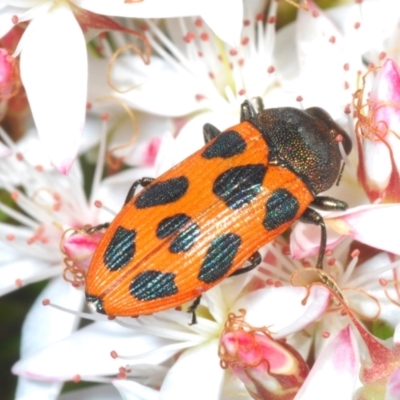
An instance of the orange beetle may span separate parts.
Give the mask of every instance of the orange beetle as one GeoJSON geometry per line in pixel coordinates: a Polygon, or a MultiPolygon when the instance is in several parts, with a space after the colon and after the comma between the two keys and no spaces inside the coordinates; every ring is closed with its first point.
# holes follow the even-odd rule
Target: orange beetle
{"type": "Polygon", "coordinates": [[[175,307],[190,300],[197,299],[190,310],[194,312],[201,294],[228,277],[249,271],[260,263],[261,258],[257,250],[283,232],[296,220],[319,225],[322,233],[317,267],[321,268],[326,244],[326,229],[322,217],[309,206],[329,210],[343,210],[348,207],[344,202],[317,194],[330,188],[337,179],[342,161],[338,144],[339,137],[347,154],[351,151],[351,142],[346,132],[339,127],[324,110],[317,108],[302,110],[291,108],[266,109],[256,113],[250,102],[246,101],[241,105],[241,123],[222,132],[207,123],[203,129],[207,145],[156,179],[144,178],[134,183],[127,196],[124,207],[107,229],[94,255],[87,275],[86,290],[87,301],[93,304],[98,312],[114,316],[139,316],[175,307]],[[145,187],[142,191],[133,195],[139,184],[145,187]],[[242,267],[248,259],[251,265],[242,267]]]}

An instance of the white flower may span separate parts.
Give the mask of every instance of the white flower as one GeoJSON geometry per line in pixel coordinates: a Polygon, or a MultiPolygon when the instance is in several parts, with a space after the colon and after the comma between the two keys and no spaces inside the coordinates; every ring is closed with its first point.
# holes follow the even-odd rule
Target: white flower
{"type": "MultiPolygon", "coordinates": [[[[101,181],[104,157],[100,156],[95,175],[92,183],[91,200],[87,199],[84,191],[82,171],[78,163],[73,166],[68,177],[58,174],[47,162],[33,131],[29,133],[16,145],[11,142],[2,129],[0,133],[11,155],[0,160],[0,187],[8,191],[15,202],[14,208],[0,202],[0,208],[11,220],[19,224],[4,222],[0,223],[0,245],[2,256],[0,267],[0,295],[37,281],[51,278],[49,285],[45,288],[42,296],[51,297],[58,303],[80,311],[85,303],[82,291],[75,288],[63,279],[63,255],[60,251],[60,243],[64,230],[71,228],[79,228],[86,224],[95,224],[110,218],[93,205],[94,197],[100,195],[110,199],[107,204],[117,210],[122,204],[126,189],[135,178],[136,172],[129,171],[101,181]]],[[[32,307],[24,323],[22,337],[21,354],[23,358],[67,336],[76,329],[79,319],[75,316],[66,316],[53,309],[44,314],[40,297],[32,307]]],[[[52,392],[55,397],[63,385],[58,382],[43,384],[30,379],[38,377],[32,375],[18,381],[17,398],[23,398],[29,393],[41,398],[52,392]]],[[[94,119],[87,121],[87,128],[99,134],[102,125],[94,119]]],[[[152,168],[143,168],[138,174],[151,174],[152,168]]]]}
{"type": "MultiPolygon", "coordinates": [[[[221,127],[231,126],[238,122],[240,104],[246,99],[261,96],[265,101],[265,107],[287,104],[280,98],[281,92],[275,90],[276,78],[273,57],[277,3],[273,1],[265,14],[266,1],[247,1],[244,10],[243,21],[240,20],[241,36],[239,45],[234,47],[224,43],[211,31],[201,18],[173,18],[164,20],[162,25],[153,20],[146,20],[139,26],[151,45],[154,53],[150,64],[145,66],[135,55],[121,54],[114,64],[110,74],[106,73],[109,63],[107,59],[90,59],[89,70],[103,68],[103,74],[89,75],[89,100],[111,92],[104,77],[109,78],[117,91],[113,93],[135,109],[155,114],[173,117],[190,116],[187,123],[181,131],[201,132],[204,123],[209,122],[221,127]]],[[[113,40],[120,48],[128,44],[122,36],[113,32],[113,40]]],[[[201,146],[201,135],[198,142],[201,146]]]]}
{"type": "MultiPolygon", "coordinates": [[[[30,105],[40,138],[53,165],[63,174],[67,174],[77,154],[85,119],[87,96],[87,55],[85,38],[82,29],[92,28],[98,30],[119,30],[135,34],[107,17],[94,14],[90,10],[104,15],[144,17],[167,17],[172,15],[203,15],[211,25],[226,40],[236,44],[239,33],[238,29],[242,16],[242,0],[229,1],[231,15],[228,24],[218,24],[219,17],[226,7],[228,0],[197,2],[189,2],[178,0],[168,3],[156,0],[135,4],[128,2],[114,2],[79,0],[72,1],[36,0],[8,0],[1,6],[0,29],[0,37],[4,36],[14,25],[21,22],[30,21],[15,52],[21,59],[21,78],[27,93],[30,105]]],[[[144,50],[143,58],[148,61],[148,48],[144,50]]]]}

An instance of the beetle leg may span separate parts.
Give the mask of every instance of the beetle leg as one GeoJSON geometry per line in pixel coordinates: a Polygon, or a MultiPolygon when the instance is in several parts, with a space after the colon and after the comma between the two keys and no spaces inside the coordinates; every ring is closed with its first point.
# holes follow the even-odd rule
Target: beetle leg
{"type": "Polygon", "coordinates": [[[318,196],[311,202],[311,206],[315,207],[315,208],[327,211],[333,211],[338,210],[343,211],[347,209],[348,208],[348,204],[347,203],[337,199],[327,196],[318,196]]]}
{"type": "Polygon", "coordinates": [[[145,187],[151,183],[154,179],[155,178],[144,177],[134,182],[128,192],[125,200],[124,205],[128,203],[133,197],[138,186],[140,185],[143,187],[145,187]]]}
{"type": "Polygon", "coordinates": [[[242,122],[246,121],[253,122],[256,118],[256,112],[253,106],[250,101],[246,100],[241,104],[241,108],[240,121],[242,122]]]}
{"type": "Polygon", "coordinates": [[[208,123],[206,123],[203,127],[203,134],[205,143],[207,143],[213,139],[220,134],[220,130],[213,125],[208,123]]]}
{"type": "Polygon", "coordinates": [[[326,248],[327,235],[325,222],[320,214],[311,208],[307,208],[303,214],[300,218],[300,221],[311,224],[318,225],[321,227],[321,237],[320,246],[316,268],[321,269],[323,268],[323,260],[326,248]]]}
{"type": "Polygon", "coordinates": [[[200,303],[201,299],[202,296],[200,296],[195,299],[190,307],[189,306],[188,312],[192,313],[192,319],[191,323],[188,324],[191,325],[197,324],[196,310],[200,303]]]}
{"type": "Polygon", "coordinates": [[[252,270],[258,266],[261,263],[262,259],[261,255],[257,250],[249,259],[250,265],[237,270],[230,275],[229,277],[240,275],[244,273],[246,273],[252,270]]]}
{"type": "Polygon", "coordinates": [[[253,102],[256,104],[256,108],[257,114],[264,110],[264,104],[262,98],[259,96],[253,98],[253,102]]]}

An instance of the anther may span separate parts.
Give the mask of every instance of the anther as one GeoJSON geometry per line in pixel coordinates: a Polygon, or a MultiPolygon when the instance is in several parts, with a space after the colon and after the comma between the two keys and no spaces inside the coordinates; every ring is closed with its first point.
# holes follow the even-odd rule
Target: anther
{"type": "Polygon", "coordinates": [[[379,284],[382,286],[387,286],[387,280],[383,278],[380,278],[379,280],[379,284]]]}
{"type": "Polygon", "coordinates": [[[209,39],[209,34],[206,32],[205,32],[200,35],[200,39],[203,41],[208,41],[209,39]]]}
{"type": "Polygon", "coordinates": [[[51,304],[50,300],[49,299],[45,299],[42,301],[42,305],[45,306],[47,306],[51,304]]]}
{"type": "Polygon", "coordinates": [[[107,113],[103,113],[101,116],[102,121],[107,121],[109,118],[109,114],[107,113]]]}
{"type": "Polygon", "coordinates": [[[265,16],[264,17],[264,13],[259,13],[258,15],[257,13],[256,20],[259,21],[263,21],[265,16]]]}
{"type": "Polygon", "coordinates": [[[333,266],[335,264],[336,260],[335,258],[330,258],[327,262],[329,266],[333,266]]]}
{"type": "Polygon", "coordinates": [[[325,339],[330,337],[330,333],[326,331],[324,331],[324,333],[323,331],[321,335],[324,339],[325,337],[325,339]]]}
{"type": "Polygon", "coordinates": [[[21,288],[23,285],[22,280],[19,278],[15,280],[15,285],[19,288],[21,288]]]}
{"type": "Polygon", "coordinates": [[[77,374],[73,377],[72,381],[73,379],[73,382],[78,383],[81,381],[81,376],[78,374],[77,374]]]}
{"type": "Polygon", "coordinates": [[[331,36],[329,39],[329,42],[333,44],[336,42],[336,37],[335,36],[331,36]]]}
{"type": "Polygon", "coordinates": [[[241,40],[241,45],[245,46],[246,45],[249,43],[249,38],[247,37],[243,37],[241,40]]]}
{"type": "Polygon", "coordinates": [[[273,15],[269,17],[267,21],[268,23],[273,24],[276,22],[276,16],[273,15]]]}
{"type": "Polygon", "coordinates": [[[202,94],[196,94],[195,97],[196,101],[201,101],[205,99],[207,99],[205,98],[207,97],[202,94]]]}
{"type": "Polygon", "coordinates": [[[16,152],[16,157],[18,161],[23,161],[24,159],[23,154],[19,152],[17,154],[16,152]]]}
{"type": "Polygon", "coordinates": [[[350,65],[349,67],[349,63],[345,63],[343,67],[345,71],[349,71],[350,65]]]}
{"type": "Polygon", "coordinates": [[[312,11],[311,15],[313,16],[311,17],[317,18],[319,16],[319,12],[317,10],[313,10],[315,11],[312,11]]]}
{"type": "Polygon", "coordinates": [[[361,24],[360,22],[356,22],[354,25],[354,29],[356,29],[356,30],[360,28],[361,24]]]}
{"type": "Polygon", "coordinates": [[[13,15],[11,19],[12,23],[15,25],[19,23],[19,19],[17,15],[13,15]]]}
{"type": "Polygon", "coordinates": [[[119,373],[117,374],[117,378],[120,379],[126,379],[127,375],[126,369],[124,367],[120,367],[119,373]]]}
{"type": "Polygon", "coordinates": [[[199,18],[195,20],[195,26],[199,28],[203,26],[203,21],[199,18]]]}
{"type": "Polygon", "coordinates": [[[275,67],[274,66],[270,66],[267,68],[267,72],[271,74],[271,73],[275,72],[275,67]]]}
{"type": "Polygon", "coordinates": [[[354,249],[351,253],[351,257],[352,257],[354,258],[359,256],[360,254],[360,250],[358,249],[354,249]]]}
{"type": "Polygon", "coordinates": [[[192,32],[188,32],[183,38],[183,40],[187,43],[191,43],[195,38],[195,34],[192,32]]]}
{"type": "Polygon", "coordinates": [[[335,142],[340,143],[343,141],[343,136],[339,134],[335,137],[334,141],[335,139],[335,142]]]}
{"type": "Polygon", "coordinates": [[[118,357],[118,356],[117,352],[113,350],[110,354],[113,359],[117,359],[118,357]]]}
{"type": "Polygon", "coordinates": [[[239,95],[242,96],[246,94],[246,90],[244,89],[240,89],[238,92],[239,95]]]}

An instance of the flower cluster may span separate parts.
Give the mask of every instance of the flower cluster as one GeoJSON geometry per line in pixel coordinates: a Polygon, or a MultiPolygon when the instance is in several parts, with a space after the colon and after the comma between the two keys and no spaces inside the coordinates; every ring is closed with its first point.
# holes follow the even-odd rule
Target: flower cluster
{"type": "Polygon", "coordinates": [[[311,0],[300,2],[295,21],[277,29],[278,16],[296,8],[294,1],[234,0],[196,1],[6,0],[0,7],[0,243],[0,296],[37,281],[48,280],[23,323],[20,357],[11,370],[18,376],[16,399],[82,399],[237,399],[400,399],[400,250],[396,226],[400,219],[400,112],[399,21],[394,0],[357,0],[323,11],[311,0]],[[240,107],[244,100],[266,107],[324,108],[353,140],[353,151],[347,156],[338,138],[344,166],[336,185],[325,194],[349,203],[347,211],[321,212],[328,231],[323,269],[315,268],[321,241],[321,227],[297,222],[288,231],[260,249],[261,265],[248,273],[230,277],[203,294],[196,311],[197,324],[191,323],[190,304],[135,318],[106,316],[87,310],[85,300],[85,278],[91,259],[109,223],[117,214],[132,183],[143,177],[158,177],[204,145],[203,126],[208,122],[223,130],[240,122],[240,107]],[[94,383],[89,387],[61,394],[66,381],[94,383]]]}

